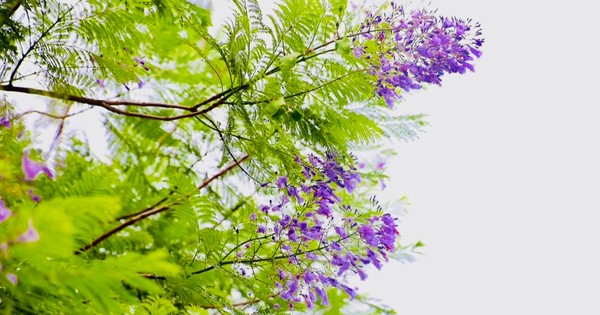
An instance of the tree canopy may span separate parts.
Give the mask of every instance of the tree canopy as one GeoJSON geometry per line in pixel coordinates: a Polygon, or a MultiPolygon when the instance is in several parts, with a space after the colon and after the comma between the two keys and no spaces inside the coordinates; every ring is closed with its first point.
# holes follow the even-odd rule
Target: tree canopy
{"type": "Polygon", "coordinates": [[[0,1],[0,311],[9,314],[269,314],[307,311],[326,314],[394,312],[363,294],[350,280],[361,279],[390,259],[401,259],[421,245],[401,242],[394,205],[381,203],[376,196],[385,175],[382,157],[371,161],[358,156],[366,150],[379,150],[379,145],[391,139],[413,139],[425,124],[424,115],[403,115],[397,105],[409,93],[430,84],[440,85],[445,74],[473,72],[473,59],[480,57],[483,41],[479,25],[471,20],[441,16],[434,11],[394,1],[362,6],[339,0],[282,0],[270,12],[264,11],[256,0],[235,0],[231,16],[218,28],[212,27],[211,12],[197,1],[175,0],[0,1]],[[70,123],[90,113],[105,126],[108,160],[97,155],[85,136],[70,123]],[[49,139],[49,146],[41,146],[42,139],[49,139]]]}

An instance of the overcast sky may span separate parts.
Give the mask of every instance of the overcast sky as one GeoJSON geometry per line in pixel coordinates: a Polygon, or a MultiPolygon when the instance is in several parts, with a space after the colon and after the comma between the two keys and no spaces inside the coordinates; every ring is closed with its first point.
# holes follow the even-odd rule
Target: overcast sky
{"type": "Polygon", "coordinates": [[[447,78],[443,86],[407,96],[399,110],[428,113],[431,125],[418,141],[397,145],[398,155],[391,165],[392,182],[388,186],[392,193],[409,196],[411,203],[401,225],[401,231],[407,240],[421,239],[426,245],[416,264],[390,264],[380,272],[371,274],[365,288],[403,314],[412,315],[429,314],[600,314],[600,256],[598,252],[600,237],[600,102],[597,95],[600,69],[597,46],[599,28],[591,1],[518,1],[432,0],[432,7],[438,7],[440,14],[474,18],[482,23],[486,40],[483,57],[476,63],[477,73],[447,78]]]}

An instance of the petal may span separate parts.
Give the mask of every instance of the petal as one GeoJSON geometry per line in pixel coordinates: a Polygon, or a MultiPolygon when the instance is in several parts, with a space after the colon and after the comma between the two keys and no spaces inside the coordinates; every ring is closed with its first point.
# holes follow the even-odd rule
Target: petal
{"type": "Polygon", "coordinates": [[[9,281],[14,285],[17,285],[18,280],[16,275],[12,273],[8,273],[6,276],[9,281]]]}
{"type": "Polygon", "coordinates": [[[27,180],[35,180],[41,172],[45,173],[49,178],[54,179],[54,175],[50,169],[46,166],[40,163],[33,161],[29,158],[29,152],[25,151],[23,155],[22,162],[22,168],[24,173],[27,180]]]}
{"type": "Polygon", "coordinates": [[[0,124],[4,126],[6,128],[10,128],[11,126],[11,122],[8,116],[5,116],[0,118],[0,124]]]}
{"type": "Polygon", "coordinates": [[[29,222],[28,229],[21,235],[17,238],[17,241],[20,242],[25,243],[34,242],[38,241],[40,237],[39,234],[33,225],[33,222],[30,218],[29,222]]]}
{"type": "Polygon", "coordinates": [[[0,201],[0,223],[4,222],[6,219],[12,215],[12,211],[5,206],[5,205],[1,198],[0,201]]]}

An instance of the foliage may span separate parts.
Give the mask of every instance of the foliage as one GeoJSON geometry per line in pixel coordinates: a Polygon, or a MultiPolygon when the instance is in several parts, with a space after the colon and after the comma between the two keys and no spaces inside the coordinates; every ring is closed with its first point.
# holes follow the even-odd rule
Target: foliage
{"type": "Polygon", "coordinates": [[[386,177],[381,159],[369,164],[352,154],[391,139],[414,139],[425,123],[423,115],[401,115],[394,107],[402,94],[428,83],[439,84],[445,73],[464,73],[480,55],[480,26],[461,19],[440,17],[424,9],[411,10],[394,2],[359,11],[343,0],[282,0],[271,13],[264,13],[256,0],[236,0],[232,16],[219,32],[212,32],[210,11],[186,0],[36,1],[0,1],[0,90],[3,94],[0,124],[0,312],[31,314],[224,314],[314,312],[326,314],[359,313],[394,313],[351,287],[350,278],[365,279],[369,270],[392,258],[406,257],[419,244],[401,244],[395,214],[374,197],[386,177]],[[92,112],[105,126],[109,160],[97,156],[81,133],[69,126],[85,112],[92,112]],[[49,127],[55,130],[49,148],[42,149],[39,140],[49,127]],[[27,107],[22,95],[35,96],[35,108],[27,107]]]}

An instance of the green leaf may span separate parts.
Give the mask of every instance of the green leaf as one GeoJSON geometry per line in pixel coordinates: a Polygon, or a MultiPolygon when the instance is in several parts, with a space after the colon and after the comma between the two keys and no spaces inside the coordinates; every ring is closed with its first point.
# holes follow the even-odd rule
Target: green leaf
{"type": "Polygon", "coordinates": [[[303,116],[302,112],[297,109],[294,109],[291,113],[290,115],[293,121],[297,121],[296,122],[301,120],[303,116]]]}
{"type": "Polygon", "coordinates": [[[297,64],[298,60],[298,57],[302,54],[298,53],[291,53],[280,59],[279,68],[284,72],[286,72],[290,70],[297,64]]]}
{"type": "Polygon", "coordinates": [[[272,116],[281,108],[286,105],[285,97],[281,96],[267,103],[265,110],[266,114],[270,116],[272,116]]]}
{"type": "Polygon", "coordinates": [[[352,44],[350,39],[349,38],[345,38],[337,41],[335,46],[336,52],[343,56],[350,54],[352,44]]]}

